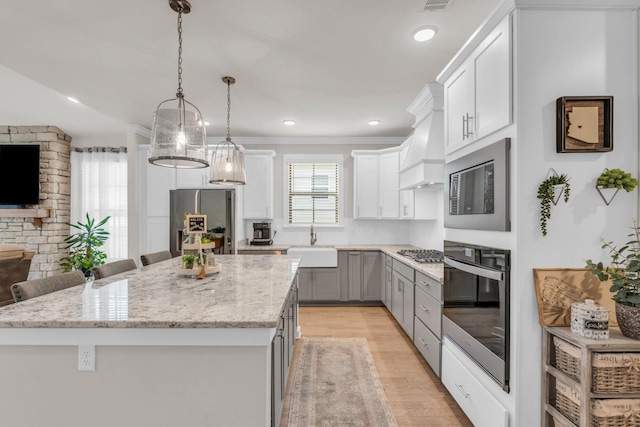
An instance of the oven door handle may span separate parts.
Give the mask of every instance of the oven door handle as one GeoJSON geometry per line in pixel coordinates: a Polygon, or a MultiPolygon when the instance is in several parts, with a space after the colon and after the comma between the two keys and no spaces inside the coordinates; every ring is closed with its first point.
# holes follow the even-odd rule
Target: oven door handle
{"type": "Polygon", "coordinates": [[[456,261],[447,257],[444,257],[445,264],[465,272],[475,275],[499,281],[502,281],[504,276],[502,272],[497,271],[479,267],[456,261]]]}

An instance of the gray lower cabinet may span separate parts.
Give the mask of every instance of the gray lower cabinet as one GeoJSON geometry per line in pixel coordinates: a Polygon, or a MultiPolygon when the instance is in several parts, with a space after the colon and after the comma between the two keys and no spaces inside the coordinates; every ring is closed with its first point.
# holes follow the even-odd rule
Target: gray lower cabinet
{"type": "Polygon", "coordinates": [[[364,251],[361,253],[362,259],[362,300],[367,301],[380,301],[382,297],[381,292],[381,279],[379,274],[382,263],[381,253],[377,251],[364,251]]]}
{"type": "Polygon", "coordinates": [[[340,284],[337,268],[298,268],[299,280],[299,299],[301,302],[312,301],[338,301],[340,298],[340,284]]]}
{"type": "Polygon", "coordinates": [[[395,259],[393,261],[391,299],[391,311],[394,317],[403,328],[409,337],[413,340],[414,318],[414,282],[415,274],[414,269],[395,259]]]}
{"type": "Polygon", "coordinates": [[[384,305],[391,311],[391,303],[392,261],[393,258],[385,254],[381,254],[381,261],[382,259],[380,277],[381,275],[381,299],[384,305]]]}
{"type": "Polygon", "coordinates": [[[442,307],[443,303],[442,296],[442,284],[438,281],[434,280],[418,271],[416,271],[415,284],[415,303],[414,344],[439,378],[441,375],[441,342],[442,320],[442,307]]]}
{"type": "Polygon", "coordinates": [[[345,302],[350,301],[356,301],[360,302],[369,301],[381,301],[382,297],[382,292],[381,287],[382,279],[380,274],[382,262],[382,254],[378,251],[338,251],[338,266],[341,285],[340,300],[345,302]]]}
{"type": "Polygon", "coordinates": [[[271,380],[271,409],[272,413],[271,420],[271,426],[275,427],[279,426],[286,386],[292,358],[295,339],[295,331],[297,323],[297,317],[298,294],[297,287],[293,286],[284,308],[279,317],[275,335],[272,341],[271,352],[272,373],[271,380]]]}

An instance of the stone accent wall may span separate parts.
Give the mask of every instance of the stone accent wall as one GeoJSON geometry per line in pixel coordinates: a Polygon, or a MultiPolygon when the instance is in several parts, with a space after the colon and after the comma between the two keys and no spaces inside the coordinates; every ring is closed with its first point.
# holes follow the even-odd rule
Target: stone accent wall
{"type": "Polygon", "coordinates": [[[0,217],[0,243],[8,243],[17,244],[36,252],[31,265],[29,279],[51,276],[63,272],[58,261],[69,253],[65,248],[64,238],[69,235],[69,226],[64,225],[70,221],[70,146],[71,138],[55,126],[0,126],[0,144],[14,143],[19,144],[40,144],[40,204],[32,207],[51,209],[50,218],[42,218],[42,228],[35,227],[29,218],[16,217],[10,218],[0,217]]]}

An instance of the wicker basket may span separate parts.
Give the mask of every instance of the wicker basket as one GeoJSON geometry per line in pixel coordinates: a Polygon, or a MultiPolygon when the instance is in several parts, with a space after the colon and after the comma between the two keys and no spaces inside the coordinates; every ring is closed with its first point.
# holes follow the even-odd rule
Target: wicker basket
{"type": "Polygon", "coordinates": [[[580,422],[580,395],[579,391],[575,390],[556,378],[556,397],[555,406],[564,416],[578,426],[580,422]]]}
{"type": "Polygon", "coordinates": [[[636,427],[640,426],[640,399],[605,399],[601,400],[597,399],[591,401],[592,417],[591,427],[636,427]]]}
{"type": "Polygon", "coordinates": [[[581,378],[581,350],[577,347],[572,345],[557,337],[553,337],[553,342],[555,347],[556,363],[555,367],[576,381],[580,382],[581,378]]]}
{"type": "Polygon", "coordinates": [[[640,353],[594,353],[592,357],[592,392],[597,393],[640,393],[640,353]]]}

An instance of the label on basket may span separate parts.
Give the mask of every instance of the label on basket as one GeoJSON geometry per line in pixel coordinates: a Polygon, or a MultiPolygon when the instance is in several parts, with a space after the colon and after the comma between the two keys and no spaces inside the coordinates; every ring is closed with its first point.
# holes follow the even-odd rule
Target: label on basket
{"type": "Polygon", "coordinates": [[[607,368],[623,367],[629,368],[629,374],[637,374],[640,370],[640,353],[594,353],[592,356],[592,366],[595,367],[609,367],[607,368]]]}
{"type": "Polygon", "coordinates": [[[580,392],[575,390],[568,385],[558,380],[556,382],[556,391],[561,394],[569,398],[573,402],[579,406],[581,401],[580,392]]]}
{"type": "MultiPolygon", "coordinates": [[[[592,401],[592,412],[594,416],[601,418],[607,418],[617,416],[622,416],[629,419],[630,418],[640,423],[640,399],[606,399],[602,400],[598,399],[592,401]]],[[[623,425],[633,425],[631,424],[620,424],[623,425]]]]}

